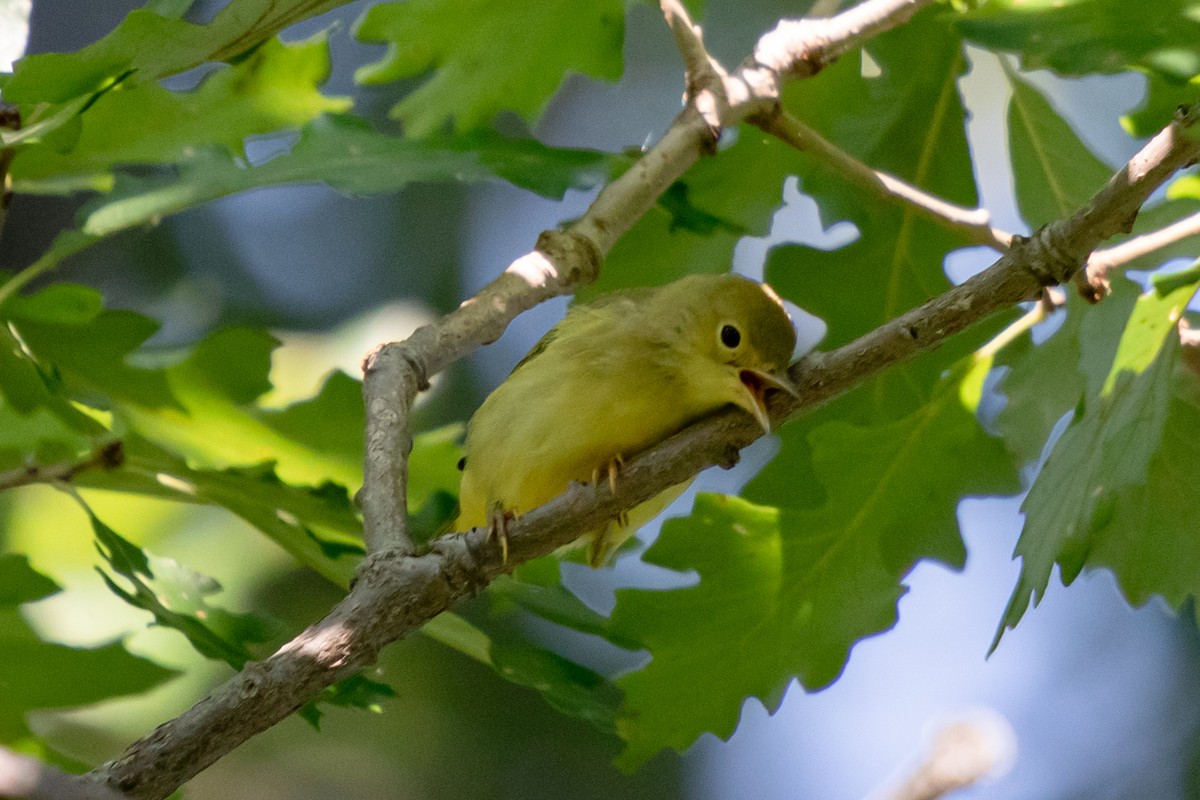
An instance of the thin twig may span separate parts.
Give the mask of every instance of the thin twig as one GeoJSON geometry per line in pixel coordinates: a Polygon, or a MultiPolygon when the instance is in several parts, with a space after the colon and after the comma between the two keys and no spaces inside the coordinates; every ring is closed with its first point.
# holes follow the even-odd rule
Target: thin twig
{"type": "Polygon", "coordinates": [[[686,99],[698,109],[714,130],[720,130],[728,108],[728,97],[725,85],[727,71],[709,54],[704,45],[700,27],[694,23],[680,0],[660,0],[660,7],[666,21],[674,36],[676,44],[685,64],[686,99]]]}
{"type": "Polygon", "coordinates": [[[1109,293],[1109,273],[1126,266],[1133,261],[1191,237],[1200,236],[1200,211],[1155,231],[1135,237],[1115,246],[1095,251],[1088,260],[1086,268],[1076,275],[1079,292],[1091,302],[1097,302],[1109,293]]]}
{"type": "Polygon", "coordinates": [[[114,440],[97,449],[94,453],[83,459],[44,466],[32,465],[0,472],[0,491],[40,483],[63,483],[71,481],[77,474],[83,471],[97,468],[105,470],[119,468],[124,462],[124,452],[121,440],[114,440]]]}
{"type": "Polygon", "coordinates": [[[885,172],[874,170],[828,140],[793,115],[778,107],[768,112],[751,117],[749,121],[767,133],[803,152],[809,153],[855,185],[880,200],[904,203],[938,224],[962,232],[973,242],[1003,252],[1011,243],[1013,235],[990,225],[990,214],[984,209],[971,209],[950,203],[885,172]]]}
{"type": "Polygon", "coordinates": [[[844,391],[846,382],[864,380],[888,367],[941,344],[946,338],[997,311],[1040,296],[1044,287],[1069,282],[1098,244],[1117,233],[1127,231],[1139,209],[1153,191],[1178,170],[1200,157],[1200,143],[1197,132],[1200,105],[1181,111],[1177,118],[1128,162],[1085,206],[1069,217],[1040,228],[1031,239],[1015,236],[1012,247],[993,265],[928,302],[833,352],[810,354],[791,368],[792,378],[801,395],[788,410],[809,407],[815,398],[821,402],[844,391]]]}

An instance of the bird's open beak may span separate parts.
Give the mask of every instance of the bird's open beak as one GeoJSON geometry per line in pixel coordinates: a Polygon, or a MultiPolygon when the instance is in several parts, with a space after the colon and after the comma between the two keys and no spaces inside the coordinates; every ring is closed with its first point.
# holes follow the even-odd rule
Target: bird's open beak
{"type": "Polygon", "coordinates": [[[784,377],[761,370],[744,368],[739,371],[739,379],[746,392],[746,402],[740,404],[755,417],[762,426],[765,433],[771,433],[771,424],[766,405],[766,393],[770,390],[777,390],[785,392],[793,397],[797,397],[798,393],[794,386],[784,377]]]}

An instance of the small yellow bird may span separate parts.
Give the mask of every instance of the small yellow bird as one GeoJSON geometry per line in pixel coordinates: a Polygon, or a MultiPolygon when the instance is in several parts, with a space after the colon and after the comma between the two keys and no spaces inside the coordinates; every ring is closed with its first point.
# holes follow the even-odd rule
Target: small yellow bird
{"type": "MultiPolygon", "coordinates": [[[[622,462],[727,403],[749,411],[770,432],[764,396],[772,388],[795,393],[784,375],[797,341],[794,325],[771,287],[736,275],[693,275],[662,287],[615,292],[588,304],[576,306],[540,341],[478,409],[468,424],[456,531],[488,523],[507,560],[506,520],[543,504],[567,489],[570,482],[596,481],[605,475],[613,488],[622,462]]],[[[604,564],[609,554],[686,488],[684,483],[635,508],[630,516],[584,535],[577,543],[587,543],[587,559],[594,568],[604,564]]]]}

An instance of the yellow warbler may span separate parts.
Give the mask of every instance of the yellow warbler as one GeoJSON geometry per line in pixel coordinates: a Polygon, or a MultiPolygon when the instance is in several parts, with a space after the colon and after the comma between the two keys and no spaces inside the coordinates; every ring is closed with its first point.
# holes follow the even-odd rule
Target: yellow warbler
{"type": "MultiPolygon", "coordinates": [[[[768,432],[770,428],[763,396],[771,389],[794,391],[783,376],[796,343],[795,328],[776,294],[767,286],[737,275],[694,275],[662,287],[616,292],[575,308],[541,340],[479,408],[468,424],[456,530],[487,524],[507,555],[506,523],[508,518],[539,506],[564,491],[571,481],[595,481],[605,475],[614,487],[623,460],[646,449],[695,420],[731,403],[753,414],[768,432]]],[[[683,490],[684,483],[633,510],[634,523],[620,519],[582,537],[591,566],[601,566],[609,554],[683,490]]]]}

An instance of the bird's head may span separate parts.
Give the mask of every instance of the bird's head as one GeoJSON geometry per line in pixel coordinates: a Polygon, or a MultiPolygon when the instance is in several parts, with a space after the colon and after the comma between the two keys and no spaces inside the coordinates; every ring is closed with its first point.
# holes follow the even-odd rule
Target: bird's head
{"type": "Polygon", "coordinates": [[[786,376],[786,371],[796,344],[795,328],[780,299],[769,286],[735,275],[705,276],[691,276],[678,282],[680,308],[691,321],[689,345],[696,357],[692,362],[695,381],[706,396],[741,407],[753,415],[768,433],[771,428],[766,403],[767,392],[776,390],[795,395],[796,391],[786,376]]]}

